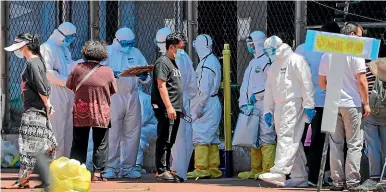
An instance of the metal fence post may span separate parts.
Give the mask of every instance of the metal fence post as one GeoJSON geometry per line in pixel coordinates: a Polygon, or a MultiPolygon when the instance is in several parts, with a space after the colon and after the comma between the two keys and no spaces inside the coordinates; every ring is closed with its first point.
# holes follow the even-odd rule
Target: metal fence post
{"type": "Polygon", "coordinates": [[[10,2],[8,1],[1,1],[0,4],[0,23],[1,27],[0,34],[1,39],[0,42],[0,62],[1,64],[0,71],[1,76],[0,81],[1,106],[1,113],[2,129],[1,129],[3,132],[3,127],[7,126],[9,122],[10,116],[10,105],[9,101],[10,97],[9,90],[9,65],[6,52],[4,49],[8,41],[9,27],[10,18],[9,17],[9,8],[10,2]]]}
{"type": "Polygon", "coordinates": [[[232,136],[231,113],[231,84],[230,86],[231,80],[231,68],[230,64],[231,60],[231,53],[229,44],[224,44],[223,55],[223,78],[224,100],[224,124],[225,146],[225,177],[232,177],[233,175],[233,164],[232,159],[233,161],[232,148],[232,136]]]}
{"type": "Polygon", "coordinates": [[[296,48],[299,45],[304,42],[305,31],[306,21],[306,1],[296,1],[295,4],[295,43],[294,47],[296,48]]]}
{"type": "Polygon", "coordinates": [[[188,53],[190,57],[191,57],[195,68],[198,63],[198,58],[194,56],[193,41],[196,36],[197,36],[197,1],[188,1],[187,4],[187,25],[188,45],[188,53]]]}
{"type": "Polygon", "coordinates": [[[100,39],[99,34],[100,30],[99,15],[99,1],[90,1],[89,4],[90,9],[89,7],[90,29],[90,33],[91,39],[95,40],[99,40],[100,39]]]}

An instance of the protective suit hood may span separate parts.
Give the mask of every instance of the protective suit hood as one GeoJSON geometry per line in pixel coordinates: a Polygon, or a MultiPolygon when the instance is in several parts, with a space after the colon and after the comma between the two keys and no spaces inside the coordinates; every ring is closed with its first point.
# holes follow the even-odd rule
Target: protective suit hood
{"type": "Polygon", "coordinates": [[[49,39],[59,46],[62,45],[65,38],[66,37],[62,35],[71,35],[76,33],[76,28],[72,23],[68,22],[63,22],[65,23],[60,24],[58,28],[54,30],[49,39]],[[58,31],[60,30],[61,32],[58,31]]]}
{"type": "Polygon", "coordinates": [[[271,59],[273,62],[277,60],[278,59],[282,60],[284,57],[293,52],[291,48],[288,44],[283,43],[283,42],[279,37],[275,36],[272,36],[265,40],[264,45],[264,49],[267,54],[271,59]]]}
{"type": "Polygon", "coordinates": [[[212,39],[209,35],[205,34],[200,34],[202,35],[197,36],[196,40],[193,42],[193,46],[198,55],[201,61],[201,59],[202,59],[211,53],[212,53],[212,47],[213,43],[212,39]]]}
{"type": "Polygon", "coordinates": [[[164,28],[163,28],[159,30],[158,31],[156,35],[155,41],[160,50],[160,51],[162,54],[166,53],[166,39],[168,35],[172,33],[172,30],[170,28],[166,27],[164,28]]]}
{"type": "Polygon", "coordinates": [[[264,50],[264,43],[267,38],[264,32],[260,31],[255,31],[251,33],[250,36],[251,37],[254,44],[254,51],[255,49],[254,57],[256,58],[264,54],[263,48],[264,50]]]}
{"type": "Polygon", "coordinates": [[[283,43],[285,44],[283,44],[276,50],[276,54],[274,55],[276,55],[278,59],[282,59],[289,55],[289,54],[293,53],[293,51],[291,47],[287,44],[283,43]]]}
{"type": "Polygon", "coordinates": [[[113,41],[112,45],[117,51],[121,51],[121,46],[119,42],[120,41],[129,40],[133,40],[135,39],[135,35],[131,29],[126,27],[122,28],[121,28],[116,31],[114,40],[113,41]]]}

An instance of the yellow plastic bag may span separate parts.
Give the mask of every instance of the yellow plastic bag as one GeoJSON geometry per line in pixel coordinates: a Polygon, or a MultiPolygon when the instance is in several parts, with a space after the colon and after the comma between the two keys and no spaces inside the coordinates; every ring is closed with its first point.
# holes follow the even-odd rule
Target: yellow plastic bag
{"type": "Polygon", "coordinates": [[[65,157],[61,157],[50,164],[50,171],[52,179],[52,183],[50,191],[55,192],[90,192],[91,174],[83,163],[81,166],[79,161],[73,159],[69,159],[65,157]]]}

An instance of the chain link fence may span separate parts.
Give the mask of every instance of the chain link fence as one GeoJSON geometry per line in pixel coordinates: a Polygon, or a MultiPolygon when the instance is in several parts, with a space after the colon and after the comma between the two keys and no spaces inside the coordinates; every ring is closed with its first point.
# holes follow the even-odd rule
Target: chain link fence
{"type": "MultiPolygon", "coordinates": [[[[175,31],[184,32],[187,37],[188,27],[193,28],[194,35],[189,38],[191,40],[195,39],[196,35],[204,33],[210,35],[214,42],[213,51],[222,63],[222,52],[224,43],[230,44],[231,52],[231,66],[232,128],[235,127],[239,111],[238,107],[239,89],[242,82],[244,72],[253,56],[248,52],[245,41],[251,32],[258,30],[265,32],[267,36],[276,35],[282,38],[284,42],[296,49],[295,39],[301,36],[304,40],[305,30],[299,34],[295,32],[297,25],[295,18],[297,13],[304,14],[303,21],[305,29],[319,29],[321,25],[335,18],[336,1],[313,1],[301,2],[305,5],[298,11],[295,1],[197,1],[188,10],[188,1],[98,1],[94,11],[89,1],[61,1],[8,1],[5,14],[9,24],[1,30],[7,30],[7,46],[19,33],[28,32],[39,34],[41,38],[41,43],[46,41],[55,28],[64,21],[71,21],[77,28],[76,41],[71,44],[70,48],[74,61],[81,58],[80,50],[84,42],[91,38],[93,30],[90,26],[97,23],[94,27],[98,29],[96,35],[110,45],[115,37],[115,32],[121,27],[130,27],[136,35],[137,48],[143,53],[149,64],[153,64],[159,54],[153,40],[158,29],[165,27],[170,27],[175,31]],[[187,21],[190,13],[194,15],[193,20],[187,21]],[[96,12],[96,18],[91,17],[91,10],[96,12]]],[[[25,61],[16,58],[13,54],[7,54],[7,91],[4,130],[7,133],[14,133],[18,130],[22,109],[20,83],[20,75],[24,67],[25,61]]],[[[386,26],[385,21],[385,2],[360,1],[360,2],[350,5],[347,19],[361,24],[366,30],[366,36],[380,39],[384,37],[386,26]]],[[[198,63],[197,54],[193,53],[192,58],[196,67],[198,63]]],[[[150,85],[144,87],[145,92],[149,92],[150,85]]],[[[221,100],[223,100],[222,89],[219,94],[221,100]]],[[[223,137],[223,130],[221,129],[221,137],[223,137]]],[[[192,42],[188,42],[190,47],[192,42]]]]}

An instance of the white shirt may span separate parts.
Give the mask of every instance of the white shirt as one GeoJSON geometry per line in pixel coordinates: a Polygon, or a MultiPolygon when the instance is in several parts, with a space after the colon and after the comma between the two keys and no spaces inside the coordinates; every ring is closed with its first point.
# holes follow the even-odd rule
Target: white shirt
{"type": "MultiPolygon", "coordinates": [[[[365,59],[351,56],[347,56],[345,60],[346,62],[340,64],[345,65],[344,75],[343,78],[343,82],[339,104],[340,107],[361,107],[361,99],[357,84],[356,74],[361,73],[366,73],[366,68],[365,59]]],[[[330,70],[331,62],[331,54],[324,54],[321,59],[319,70],[319,75],[327,77],[327,84],[328,82],[328,75],[330,70]]],[[[334,82],[329,82],[332,83],[334,82]]]]}
{"type": "Polygon", "coordinates": [[[295,52],[303,56],[309,65],[311,70],[313,84],[315,89],[315,96],[314,94],[315,100],[315,107],[324,107],[325,97],[326,91],[322,89],[318,86],[318,74],[321,57],[322,57],[323,53],[305,50],[304,47],[305,44],[302,44],[297,47],[295,52]]]}

